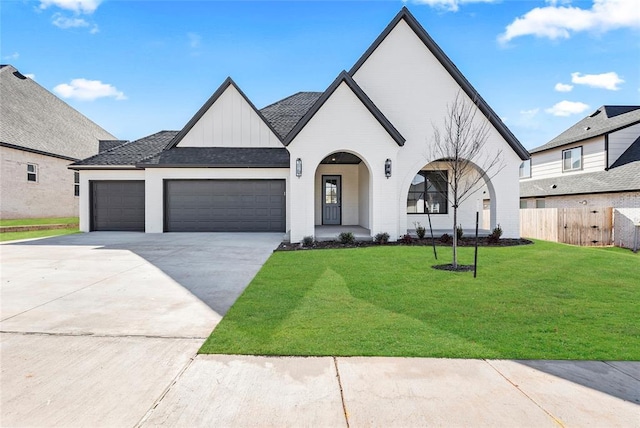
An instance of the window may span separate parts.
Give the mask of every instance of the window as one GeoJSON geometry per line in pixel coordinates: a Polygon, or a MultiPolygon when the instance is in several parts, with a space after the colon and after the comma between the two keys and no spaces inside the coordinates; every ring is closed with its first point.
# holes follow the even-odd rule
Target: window
{"type": "Polygon", "coordinates": [[[528,204],[527,200],[520,200],[520,209],[527,209],[528,205],[528,204]]]}
{"type": "Polygon", "coordinates": [[[80,179],[79,172],[75,171],[77,172],[74,172],[74,196],[79,196],[80,194],[80,179]]]}
{"type": "Polygon", "coordinates": [[[33,182],[37,182],[37,165],[35,164],[27,164],[27,181],[33,182]]]}
{"type": "Polygon", "coordinates": [[[522,178],[530,178],[531,176],[531,160],[526,160],[521,163],[519,170],[519,177],[522,178]]]}
{"type": "Polygon", "coordinates": [[[578,170],[582,169],[582,147],[578,147],[562,151],[563,167],[563,171],[571,171],[578,170]]]}
{"type": "Polygon", "coordinates": [[[407,200],[407,214],[424,214],[428,211],[432,214],[448,214],[448,201],[447,192],[448,188],[447,175],[447,171],[420,171],[414,178],[409,189],[407,200]]]}
{"type": "Polygon", "coordinates": [[[545,208],[545,200],[543,199],[536,199],[535,204],[536,202],[536,208],[541,209],[541,208],[545,208]]]}

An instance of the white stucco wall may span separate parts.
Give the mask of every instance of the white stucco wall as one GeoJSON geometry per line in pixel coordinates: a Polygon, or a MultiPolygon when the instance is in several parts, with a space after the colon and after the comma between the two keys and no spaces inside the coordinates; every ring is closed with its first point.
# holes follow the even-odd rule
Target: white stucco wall
{"type": "MultiPolygon", "coordinates": [[[[388,179],[384,175],[384,164],[387,157],[395,164],[397,153],[400,148],[346,84],[342,83],[291,143],[288,147],[291,155],[291,186],[290,199],[295,202],[291,207],[291,242],[298,242],[305,236],[313,235],[317,211],[316,198],[320,189],[316,184],[316,172],[321,161],[332,152],[349,152],[358,156],[370,173],[370,184],[366,190],[356,185],[354,197],[360,200],[365,200],[360,195],[365,192],[369,194],[369,218],[371,233],[388,232],[393,240],[397,238],[397,185],[395,175],[388,179]],[[295,176],[295,164],[297,157],[303,160],[303,174],[299,178],[295,176]]],[[[358,224],[360,216],[359,212],[353,220],[358,224]]]]}
{"type": "MultiPolygon", "coordinates": [[[[435,126],[441,128],[447,113],[447,106],[459,93],[466,98],[455,81],[403,20],[396,27],[354,75],[354,79],[406,139],[406,143],[398,152],[397,161],[394,166],[394,180],[398,223],[394,235],[403,234],[409,228],[413,228],[413,217],[409,219],[406,210],[406,201],[408,189],[417,171],[435,159],[430,144],[432,140],[435,126]]],[[[505,167],[492,181],[496,196],[490,198],[497,215],[491,219],[492,228],[499,223],[503,229],[505,237],[514,238],[519,237],[519,189],[518,170],[521,160],[497,131],[492,126],[483,155],[487,158],[494,158],[501,149],[505,167]]],[[[461,209],[461,220],[463,227],[470,227],[469,218],[475,224],[476,201],[473,196],[461,209]]],[[[487,120],[479,112],[477,120],[487,120]]],[[[442,227],[450,222],[442,218],[442,227]]],[[[482,159],[476,163],[483,165],[482,159]]]]}
{"type": "Polygon", "coordinates": [[[80,194],[79,219],[79,229],[83,232],[90,232],[91,213],[90,200],[90,181],[115,180],[145,180],[145,175],[144,170],[139,170],[129,169],[127,170],[84,170],[80,171],[80,194]]]}
{"type": "Polygon", "coordinates": [[[233,85],[229,85],[225,91],[184,137],[178,145],[180,147],[282,147],[281,142],[248,103],[233,85]]]}
{"type": "Polygon", "coordinates": [[[73,217],[78,216],[79,197],[74,195],[74,172],[67,168],[71,161],[0,146],[0,219],[28,218],[65,217],[73,217]],[[27,164],[33,164],[37,166],[37,182],[31,182],[27,180],[27,164]]]}

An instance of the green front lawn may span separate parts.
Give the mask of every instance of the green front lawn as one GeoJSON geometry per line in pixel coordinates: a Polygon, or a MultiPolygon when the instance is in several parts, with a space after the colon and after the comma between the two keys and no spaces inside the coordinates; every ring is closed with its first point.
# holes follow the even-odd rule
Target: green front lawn
{"type": "Polygon", "coordinates": [[[16,232],[12,232],[0,233],[0,242],[4,242],[18,240],[38,238],[49,237],[78,233],[78,228],[70,228],[66,229],[58,229],[40,230],[32,231],[16,232]]]}
{"type": "MultiPolygon", "coordinates": [[[[201,348],[200,353],[254,354],[265,355],[405,356],[467,358],[622,360],[640,360],[640,255],[627,251],[576,247],[540,241],[533,245],[514,247],[480,248],[478,278],[474,279],[471,273],[456,273],[431,269],[435,261],[430,247],[385,246],[354,249],[278,252],[272,256],[201,348]]],[[[460,263],[472,264],[473,248],[460,248],[460,263]]],[[[440,264],[450,262],[451,249],[439,247],[440,264]]]]}
{"type": "Polygon", "coordinates": [[[62,224],[77,224],[79,220],[78,217],[64,217],[62,218],[40,218],[18,219],[0,219],[0,226],[26,226],[39,225],[62,224]]]}

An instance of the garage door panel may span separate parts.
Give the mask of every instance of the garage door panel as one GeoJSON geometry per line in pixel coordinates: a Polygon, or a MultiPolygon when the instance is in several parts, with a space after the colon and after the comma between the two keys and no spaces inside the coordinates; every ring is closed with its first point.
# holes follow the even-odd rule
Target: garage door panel
{"type": "Polygon", "coordinates": [[[166,180],[165,185],[165,230],[170,231],[272,231],[285,232],[285,180],[166,180]]]}
{"type": "Polygon", "coordinates": [[[92,225],[91,230],[98,231],[145,231],[145,188],[144,181],[91,181],[92,225]]]}

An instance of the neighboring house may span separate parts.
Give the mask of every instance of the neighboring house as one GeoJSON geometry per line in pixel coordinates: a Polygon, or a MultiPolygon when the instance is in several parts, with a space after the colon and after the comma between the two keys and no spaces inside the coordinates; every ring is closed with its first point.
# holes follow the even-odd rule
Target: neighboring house
{"type": "MultiPolygon", "coordinates": [[[[435,125],[441,127],[449,105],[459,93],[468,100],[475,101],[481,119],[489,122],[490,130],[485,155],[493,158],[501,151],[506,168],[482,184],[490,199],[490,226],[501,225],[505,237],[519,237],[518,194],[518,166],[529,154],[406,8],[402,9],[349,72],[341,72],[325,92],[300,92],[259,110],[229,77],[180,132],[164,131],[73,164],[81,173],[80,230],[137,230],[155,233],[175,231],[271,231],[287,233],[292,243],[316,234],[316,228],[328,225],[360,226],[373,236],[386,231],[393,240],[413,229],[416,222],[427,225],[426,206],[431,207],[433,228],[452,229],[452,211],[441,176],[432,172],[440,167],[429,153],[435,125]]],[[[463,227],[473,228],[481,194],[461,205],[458,218],[463,227]]]]}
{"type": "Polygon", "coordinates": [[[614,207],[614,243],[621,246],[632,247],[635,236],[635,229],[640,222],[640,106],[610,106],[604,105],[546,144],[531,150],[531,160],[523,162],[520,169],[520,188],[521,208],[545,208],[614,207]]]}
{"type": "Polygon", "coordinates": [[[0,65],[0,219],[78,216],[79,194],[79,174],[68,169],[69,164],[99,152],[99,140],[115,140],[114,136],[104,130],[31,79],[23,75],[11,65],[0,65]]]}
{"type": "Polygon", "coordinates": [[[603,106],[543,146],[530,150],[531,159],[522,163],[520,170],[520,188],[521,208],[562,208],[583,206],[640,208],[640,106],[603,106]]]}

